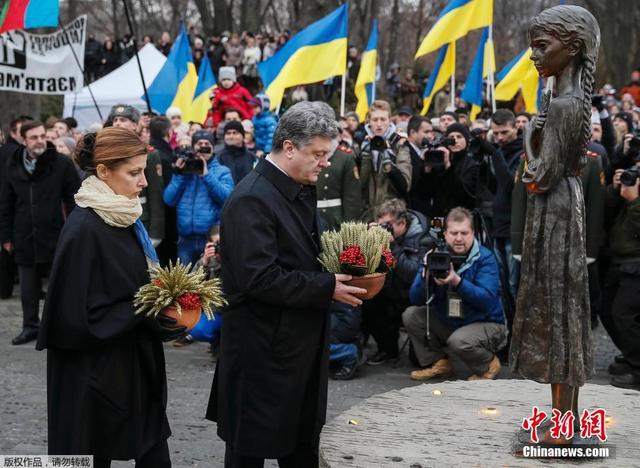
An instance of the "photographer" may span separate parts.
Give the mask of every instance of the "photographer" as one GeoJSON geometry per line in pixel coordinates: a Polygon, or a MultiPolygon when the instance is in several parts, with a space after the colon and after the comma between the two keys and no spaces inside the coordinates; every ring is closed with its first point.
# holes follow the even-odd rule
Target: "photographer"
{"type": "MultiPolygon", "coordinates": [[[[430,197],[431,201],[429,215],[436,217],[443,217],[454,207],[461,206],[470,210],[474,209],[476,202],[475,198],[478,176],[479,165],[470,155],[468,150],[470,139],[468,128],[456,122],[448,126],[445,134],[447,138],[441,141],[439,146],[433,149],[429,149],[422,154],[425,161],[425,172],[429,174],[427,183],[431,190],[430,197]]],[[[439,142],[433,142],[434,147],[439,142]]]]}
{"type": "Polygon", "coordinates": [[[220,210],[234,187],[233,180],[229,169],[221,165],[213,156],[213,135],[204,129],[194,133],[192,137],[193,152],[177,152],[178,158],[175,165],[175,174],[164,192],[164,200],[167,205],[177,208],[178,248],[178,256],[182,263],[195,263],[204,249],[210,227],[220,222],[220,210]]]}
{"type": "Polygon", "coordinates": [[[610,312],[614,327],[611,336],[615,344],[623,354],[624,359],[611,365],[609,371],[613,376],[612,385],[619,387],[640,390],[640,235],[640,199],[639,195],[640,177],[640,160],[632,168],[625,170],[619,169],[615,172],[612,185],[607,188],[606,199],[605,223],[609,230],[609,245],[612,256],[611,264],[605,279],[603,294],[603,309],[610,312]]]}
{"type": "Polygon", "coordinates": [[[631,114],[626,112],[619,112],[614,116],[613,124],[619,137],[620,144],[617,145],[611,158],[611,162],[613,169],[625,169],[632,166],[636,157],[640,152],[640,138],[635,136],[635,130],[633,124],[633,119],[631,114]]]}
{"type": "Polygon", "coordinates": [[[412,285],[410,296],[412,305],[402,315],[405,327],[410,338],[415,356],[421,369],[412,372],[410,376],[412,380],[427,380],[432,378],[449,376],[453,372],[444,347],[457,355],[475,373],[468,380],[494,379],[500,371],[500,362],[495,354],[506,343],[506,332],[505,319],[501,302],[498,266],[494,255],[474,238],[474,228],[472,214],[464,208],[453,208],[446,218],[445,240],[452,259],[448,271],[441,257],[437,262],[433,250],[425,256],[427,267],[420,269],[412,285]],[[427,303],[433,294],[433,303],[427,303]]]}
{"type": "Polygon", "coordinates": [[[368,123],[364,126],[367,134],[361,146],[361,150],[358,156],[364,209],[363,219],[373,220],[377,209],[387,200],[394,198],[406,198],[411,185],[411,161],[407,152],[398,153],[398,147],[403,140],[396,132],[395,125],[390,121],[391,109],[387,101],[377,100],[371,104],[368,114],[368,123]]]}
{"type": "Polygon", "coordinates": [[[364,329],[373,336],[378,346],[378,353],[368,361],[368,365],[378,365],[388,360],[395,359],[398,355],[398,343],[401,312],[409,305],[409,290],[428,244],[427,219],[420,213],[407,209],[404,201],[399,199],[392,199],[382,204],[377,213],[377,223],[388,230],[394,236],[390,247],[396,262],[395,266],[387,275],[384,287],[380,294],[371,300],[365,301],[362,307],[363,311],[364,329]]]}

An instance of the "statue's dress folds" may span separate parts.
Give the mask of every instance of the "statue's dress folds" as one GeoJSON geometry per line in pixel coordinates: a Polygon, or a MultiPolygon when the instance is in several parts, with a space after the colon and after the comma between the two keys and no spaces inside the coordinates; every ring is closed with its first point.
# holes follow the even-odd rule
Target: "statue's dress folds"
{"type": "Polygon", "coordinates": [[[520,284],[513,327],[510,359],[513,370],[524,377],[542,383],[557,383],[580,387],[593,372],[593,364],[585,241],[585,213],[582,186],[578,176],[584,157],[582,146],[582,104],[576,96],[554,98],[550,104],[545,124],[532,139],[533,155],[526,155],[529,161],[522,178],[529,190],[527,201],[520,284]]]}

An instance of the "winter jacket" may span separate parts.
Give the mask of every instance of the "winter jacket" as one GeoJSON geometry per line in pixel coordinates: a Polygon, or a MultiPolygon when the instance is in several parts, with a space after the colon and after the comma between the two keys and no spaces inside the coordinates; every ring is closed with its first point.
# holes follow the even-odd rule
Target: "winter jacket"
{"type": "Polygon", "coordinates": [[[609,243],[612,255],[616,261],[624,261],[625,259],[634,258],[640,264],[640,197],[631,202],[626,201],[613,186],[608,186],[606,192],[606,224],[609,229],[609,243]]]}
{"type": "Polygon", "coordinates": [[[220,223],[220,215],[222,207],[234,187],[233,180],[229,169],[221,165],[215,158],[208,160],[208,172],[205,176],[175,174],[166,188],[163,197],[166,204],[177,208],[177,223],[178,233],[180,237],[197,236],[207,236],[212,226],[220,223]]]}
{"type": "MultiPolygon", "coordinates": [[[[230,108],[238,110],[242,120],[247,119],[252,119],[253,115],[253,109],[249,102],[253,97],[248,90],[238,83],[234,83],[228,90],[219,85],[214,91],[214,95],[211,109],[208,114],[205,122],[212,122],[213,126],[217,126],[222,120],[225,111],[230,108]]],[[[212,125],[204,125],[208,127],[212,125]]]]}
{"type": "Polygon", "coordinates": [[[237,185],[248,173],[252,171],[257,161],[257,157],[244,146],[240,147],[225,145],[218,157],[220,163],[230,169],[234,185],[237,185]]]}
{"type": "Polygon", "coordinates": [[[254,131],[254,136],[257,150],[261,150],[266,154],[270,153],[272,149],[272,141],[278,122],[278,120],[275,114],[269,111],[264,111],[253,117],[254,131]]]}
{"type": "Polygon", "coordinates": [[[473,211],[476,205],[477,184],[479,169],[479,164],[465,151],[451,154],[451,166],[447,169],[434,169],[426,178],[426,184],[428,188],[428,195],[433,201],[427,213],[435,217],[445,217],[450,210],[456,207],[463,207],[473,211]]]}
{"type": "Polygon", "coordinates": [[[13,242],[16,263],[20,265],[46,264],[52,262],[57,241],[66,216],[75,206],[74,195],[81,184],[73,162],[68,158],[57,153],[52,145],[48,144],[46,151],[38,157],[34,173],[30,174],[25,170],[23,162],[24,147],[20,145],[6,163],[4,170],[6,175],[0,197],[0,239],[2,243],[13,242]]]}
{"type": "MultiPolygon", "coordinates": [[[[462,279],[457,288],[452,289],[461,297],[463,312],[463,318],[451,318],[447,316],[447,291],[450,286],[437,286],[431,277],[429,281],[429,287],[430,293],[436,292],[431,306],[435,309],[438,319],[448,326],[454,329],[476,322],[487,322],[504,323],[505,319],[501,300],[500,283],[498,265],[494,254],[488,249],[480,245],[478,241],[474,239],[474,243],[468,255],[465,263],[458,268],[457,273],[462,279]]],[[[425,281],[422,276],[425,267],[421,267],[415,277],[410,293],[411,305],[424,305],[426,301],[426,294],[425,281]]]]}
{"type": "Polygon", "coordinates": [[[428,231],[428,223],[426,217],[418,211],[408,210],[409,225],[406,233],[392,242],[390,247],[395,260],[395,266],[387,275],[384,288],[382,294],[396,304],[404,308],[409,305],[409,291],[415,276],[420,267],[428,245],[430,245],[428,231]]]}
{"type": "MultiPolygon", "coordinates": [[[[377,210],[383,202],[395,198],[406,198],[411,186],[412,165],[410,156],[408,151],[398,151],[402,139],[395,131],[395,125],[391,124],[383,137],[390,145],[389,151],[393,162],[392,168],[388,173],[383,170],[381,162],[383,156],[382,152],[371,151],[369,140],[364,141],[357,159],[359,164],[364,212],[363,220],[373,220],[377,210]]],[[[373,133],[367,123],[365,129],[369,137],[373,137],[373,133]]]]}
{"type": "Polygon", "coordinates": [[[517,138],[501,147],[493,154],[493,160],[497,185],[493,206],[493,237],[504,238],[510,238],[510,224],[512,196],[515,175],[521,161],[521,156],[523,153],[523,144],[521,138],[517,138]]]}

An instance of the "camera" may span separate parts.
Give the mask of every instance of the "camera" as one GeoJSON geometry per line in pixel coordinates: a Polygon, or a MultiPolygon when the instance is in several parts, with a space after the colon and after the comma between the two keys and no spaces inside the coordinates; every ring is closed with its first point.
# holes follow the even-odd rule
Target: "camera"
{"type": "Polygon", "coordinates": [[[455,139],[447,137],[442,137],[433,141],[433,142],[423,141],[425,149],[423,153],[423,158],[425,166],[435,168],[440,168],[444,167],[444,152],[441,150],[435,149],[442,146],[446,147],[455,145],[455,139]]]}
{"type": "Polygon", "coordinates": [[[466,256],[456,255],[452,254],[447,244],[441,240],[437,244],[435,249],[427,255],[426,263],[424,266],[432,277],[442,279],[448,276],[450,268],[450,264],[452,264],[455,271],[466,261],[466,256]]]}
{"type": "Polygon", "coordinates": [[[600,95],[592,95],[591,100],[591,102],[592,106],[598,108],[603,105],[604,96],[600,95]]]}
{"type": "Polygon", "coordinates": [[[216,256],[221,254],[220,241],[221,240],[216,240],[212,245],[215,251],[216,256]]]}
{"type": "MultiPolygon", "coordinates": [[[[201,159],[197,157],[192,148],[185,146],[176,149],[175,153],[176,159],[184,159],[184,166],[181,168],[175,168],[177,173],[184,175],[202,174],[204,169],[204,163],[201,159]]],[[[201,154],[202,153],[212,152],[210,147],[205,147],[200,149],[201,154]],[[209,151],[202,151],[206,148],[209,151]]]]}
{"type": "Polygon", "coordinates": [[[633,186],[636,184],[636,180],[640,177],[640,167],[634,166],[628,169],[627,169],[621,174],[620,179],[621,184],[628,186],[633,186]]]}
{"type": "Polygon", "coordinates": [[[393,227],[391,223],[390,222],[386,222],[379,225],[379,226],[387,231],[391,234],[393,235],[393,227]]]}
{"type": "Polygon", "coordinates": [[[635,154],[640,153],[640,139],[638,136],[634,136],[630,139],[629,144],[630,153],[631,152],[635,154]]]}
{"type": "Polygon", "coordinates": [[[369,144],[371,152],[372,151],[376,151],[381,152],[385,151],[389,147],[386,141],[383,137],[379,136],[373,136],[370,140],[369,144]]]}

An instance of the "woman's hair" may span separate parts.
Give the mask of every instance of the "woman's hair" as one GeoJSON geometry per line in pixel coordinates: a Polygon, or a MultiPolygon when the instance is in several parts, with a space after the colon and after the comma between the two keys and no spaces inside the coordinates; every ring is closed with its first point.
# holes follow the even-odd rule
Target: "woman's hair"
{"type": "Polygon", "coordinates": [[[600,41],[600,31],[598,23],[594,16],[587,10],[581,7],[573,5],[559,5],[543,11],[532,19],[529,26],[529,36],[537,30],[553,36],[559,40],[566,46],[576,41],[579,46],[579,52],[576,57],[581,68],[581,85],[583,93],[583,100],[582,145],[585,149],[590,140],[591,132],[591,98],[593,91],[594,77],[600,41]]]}
{"type": "Polygon", "coordinates": [[[138,136],[132,131],[127,129],[116,127],[109,127],[94,133],[88,133],[84,135],[78,144],[75,152],[74,157],[80,168],[89,174],[94,175],[98,165],[102,164],[110,169],[114,169],[127,160],[133,157],[147,154],[147,147],[138,136]]]}

